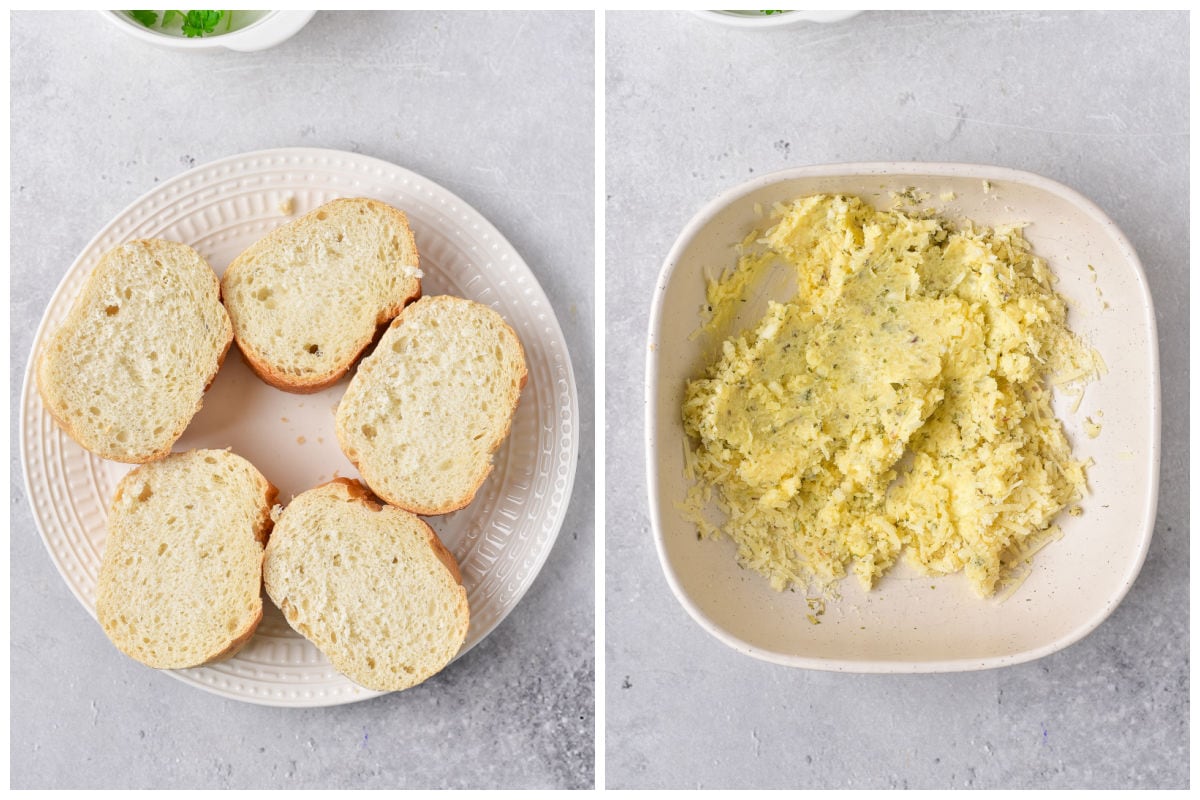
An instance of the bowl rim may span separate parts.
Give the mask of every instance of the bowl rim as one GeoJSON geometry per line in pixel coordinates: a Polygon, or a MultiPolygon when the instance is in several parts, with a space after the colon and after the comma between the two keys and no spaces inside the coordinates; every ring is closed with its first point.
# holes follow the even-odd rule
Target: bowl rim
{"type": "Polygon", "coordinates": [[[937,673],[991,669],[1036,660],[1070,646],[1095,630],[1117,607],[1133,585],[1145,561],[1153,535],[1158,498],[1161,463],[1161,383],[1156,320],[1145,271],[1130,241],[1101,208],[1076,190],[1038,174],[1001,166],[964,162],[883,162],[850,162],[801,166],[765,173],[723,191],[694,214],[677,237],[662,264],[653,294],[646,347],[644,410],[644,452],[650,521],[659,562],[670,588],[684,609],[704,630],[734,650],[762,661],[792,667],[829,671],[861,673],[937,673]],[[855,177],[872,175],[953,177],[1023,184],[1056,195],[1091,217],[1111,235],[1124,259],[1134,270],[1141,293],[1140,302],[1148,323],[1147,337],[1152,359],[1150,377],[1154,400],[1151,409],[1150,477],[1137,550],[1115,594],[1072,631],[1048,644],[1015,653],[985,658],[940,659],[928,661],[839,659],[791,655],[752,645],[713,622],[690,598],[666,552],[661,504],[657,489],[657,466],[658,460],[656,404],[658,393],[659,332],[663,321],[663,299],[682,254],[699,231],[731,203],[769,186],[796,178],[855,177]]]}
{"type": "Polygon", "coordinates": [[[705,20],[726,26],[744,28],[777,28],[804,22],[826,24],[839,22],[861,14],[862,10],[817,11],[791,10],[778,14],[766,14],[759,16],[747,14],[742,10],[729,11],[725,10],[694,10],[693,14],[705,20]]]}

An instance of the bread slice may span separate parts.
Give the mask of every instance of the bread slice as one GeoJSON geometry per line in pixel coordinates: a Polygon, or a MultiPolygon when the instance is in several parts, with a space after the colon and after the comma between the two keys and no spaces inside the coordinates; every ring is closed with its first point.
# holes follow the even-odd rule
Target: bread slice
{"type": "Polygon", "coordinates": [[[420,683],[440,671],[461,649],[469,624],[469,610],[457,563],[426,522],[404,511],[379,504],[357,481],[341,478],[300,494],[282,511],[266,550],[264,569],[265,589],[295,630],[315,644],[330,660],[334,668],[362,686],[379,691],[399,691],[420,683]]]}
{"type": "Polygon", "coordinates": [[[228,267],[222,279],[223,295],[234,326],[236,340],[248,364],[265,382],[289,392],[312,393],[339,381],[374,338],[378,327],[390,321],[408,302],[420,296],[419,256],[405,214],[379,201],[362,198],[337,199],[275,230],[240,254],[228,267]]]}
{"type": "Polygon", "coordinates": [[[120,481],[109,513],[108,534],[98,580],[96,614],[105,632],[120,651],[151,667],[172,669],[196,666],[233,655],[253,634],[264,612],[261,593],[263,549],[272,527],[271,510],[277,491],[247,460],[225,450],[193,450],[136,468],[120,481]]]}
{"type": "Polygon", "coordinates": [[[165,456],[200,408],[203,394],[215,376],[233,339],[230,320],[220,301],[218,279],[206,261],[189,246],[161,239],[128,241],[103,255],[62,325],[52,334],[37,363],[36,382],[47,411],[69,436],[89,451],[108,459],[130,463],[143,463],[165,456]]]}
{"type": "Polygon", "coordinates": [[[516,335],[497,312],[484,305],[457,297],[431,296],[407,307],[392,323],[371,355],[362,360],[336,411],[336,431],[341,447],[373,492],[391,504],[419,514],[444,514],[468,505],[492,468],[492,455],[507,436],[527,374],[523,349],[516,335]]]}

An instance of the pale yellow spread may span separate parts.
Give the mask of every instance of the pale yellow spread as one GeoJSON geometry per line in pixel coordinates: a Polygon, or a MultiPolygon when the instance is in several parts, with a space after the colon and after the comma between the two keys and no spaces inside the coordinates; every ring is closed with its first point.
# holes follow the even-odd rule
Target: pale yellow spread
{"type": "Polygon", "coordinates": [[[777,208],[772,228],[747,238],[737,268],[708,284],[709,332],[723,330],[763,273],[782,264],[796,273],[796,296],[787,303],[772,303],[756,329],[724,340],[720,358],[687,387],[682,417],[690,440],[687,471],[696,482],[686,509],[704,535],[727,534],[737,545],[739,562],[766,575],[776,589],[828,587],[850,567],[868,589],[906,550],[909,561],[930,575],[965,571],[974,589],[985,597],[1054,533],[1053,517],[1085,492],[1085,465],[1076,459],[1051,408],[1048,382],[1055,374],[1091,378],[1103,363],[1066,328],[1066,309],[1045,262],[1032,254],[1018,227],[983,229],[934,217],[876,210],[856,197],[814,196],[777,208]],[[720,526],[708,523],[702,510],[711,497],[726,518],[720,526]]]}

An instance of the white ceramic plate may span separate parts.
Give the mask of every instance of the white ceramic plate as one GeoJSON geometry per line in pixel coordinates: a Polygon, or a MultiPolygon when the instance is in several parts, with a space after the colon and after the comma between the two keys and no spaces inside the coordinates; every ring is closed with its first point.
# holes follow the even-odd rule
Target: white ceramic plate
{"type": "MultiPolygon", "coordinates": [[[[690,614],[719,640],[754,657],[791,666],[859,672],[934,672],[990,668],[1039,658],[1077,641],[1103,621],[1130,588],[1145,558],[1154,524],[1159,462],[1160,400],[1156,335],[1151,297],[1138,259],[1127,239],[1096,206],[1072,190],[1039,176],[1002,168],[960,164],[878,163],[806,167],[763,176],[719,196],[689,222],[665,261],[653,301],[647,370],[647,451],[651,514],[660,560],[672,589],[690,614]],[[961,574],[931,579],[900,563],[868,594],[851,578],[840,583],[841,596],[813,626],[803,592],[774,593],[760,575],[736,566],[730,541],[701,541],[674,505],[686,495],[681,405],[686,381],[701,373],[712,356],[704,336],[688,340],[698,326],[706,273],[715,275],[737,262],[732,246],[765,221],[754,208],[814,193],[855,193],[883,208],[909,186],[928,192],[928,203],[947,215],[988,224],[1027,222],[1026,237],[1059,277],[1058,290],[1070,301],[1069,325],[1101,352],[1110,372],[1088,386],[1076,413],[1067,397],[1056,397],[1055,408],[1078,455],[1096,461],[1088,473],[1091,490],[1080,517],[1059,516],[1064,537],[1036,555],[1030,577],[1004,602],[976,599],[961,574]],[[1082,432],[1086,416],[1102,421],[1101,434],[1093,440],[1082,432]]],[[[770,288],[742,316],[751,325],[764,313],[770,288]]]]}
{"type": "MultiPolygon", "coordinates": [[[[296,148],[257,152],[222,159],[165,181],[122,212],[92,240],[68,270],[47,309],[35,338],[22,396],[20,444],[28,494],[40,532],[54,562],[74,594],[93,617],[97,574],[104,546],[107,509],[117,482],[132,467],[90,455],[61,432],[43,409],[31,369],[49,333],[60,324],[102,252],[132,238],[163,237],[195,246],[220,275],[237,253],[280,224],[339,196],[369,196],[406,211],[421,255],[423,294],[454,294],[493,306],[513,327],[525,347],[529,376],[508,438],[495,455],[494,470],[467,509],[427,520],[460,563],[471,611],[471,625],[460,656],[486,636],[518,603],[545,561],[560,528],[570,497],[578,446],[578,405],[567,348],[552,308],[532,272],[502,235],[475,210],[436,183],[387,162],[340,151],[296,148]],[[280,209],[288,198],[295,204],[292,218],[280,209]]],[[[280,490],[280,502],[336,476],[359,477],[337,446],[332,412],[349,378],[318,394],[295,396],[270,387],[253,375],[234,346],[192,423],[174,448],[227,447],[252,461],[280,490]]],[[[223,696],[263,704],[293,706],[333,705],[378,696],[336,673],[316,648],[291,630],[270,601],[256,636],[235,658],[215,665],[170,672],[185,682],[223,696]]]]}

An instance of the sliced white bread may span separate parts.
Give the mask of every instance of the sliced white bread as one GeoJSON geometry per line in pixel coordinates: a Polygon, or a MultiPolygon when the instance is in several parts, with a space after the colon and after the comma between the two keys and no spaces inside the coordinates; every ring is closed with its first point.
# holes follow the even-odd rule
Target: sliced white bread
{"type": "Polygon", "coordinates": [[[405,214],[381,202],[364,198],[338,199],[276,229],[241,253],[228,267],[222,279],[223,296],[233,322],[236,340],[249,366],[267,383],[293,393],[312,393],[332,385],[346,373],[375,336],[379,326],[387,323],[410,301],[420,296],[419,256],[405,214]]]}
{"type": "Polygon", "coordinates": [[[270,513],[277,491],[247,460],[225,450],[193,450],[136,468],[120,481],[109,512],[108,534],[98,580],[96,614],[105,632],[120,651],[151,667],[171,669],[192,667],[231,656],[251,638],[262,616],[262,554],[272,526],[270,513]]]}
{"type": "Polygon", "coordinates": [[[380,691],[398,691],[419,684],[442,669],[461,649],[469,624],[469,610],[457,563],[429,526],[411,513],[381,504],[355,480],[337,479],[296,496],[280,514],[265,553],[264,582],[268,595],[282,611],[289,624],[328,657],[334,668],[364,687],[380,691]]]}
{"type": "Polygon", "coordinates": [[[105,458],[130,463],[143,463],[165,456],[200,408],[203,394],[215,376],[232,342],[232,325],[219,297],[219,283],[212,269],[194,249],[178,242],[154,239],[130,241],[106,253],[88,277],[80,295],[61,326],[52,334],[37,363],[37,386],[48,412],[70,437],[90,451],[105,458]]]}
{"type": "Polygon", "coordinates": [[[360,364],[337,408],[335,424],[340,446],[373,492],[390,504],[424,515],[448,513],[468,505],[492,468],[492,456],[508,434],[527,372],[523,349],[514,331],[497,312],[482,304],[451,296],[429,296],[407,307],[391,324],[372,353],[360,364]]]}

